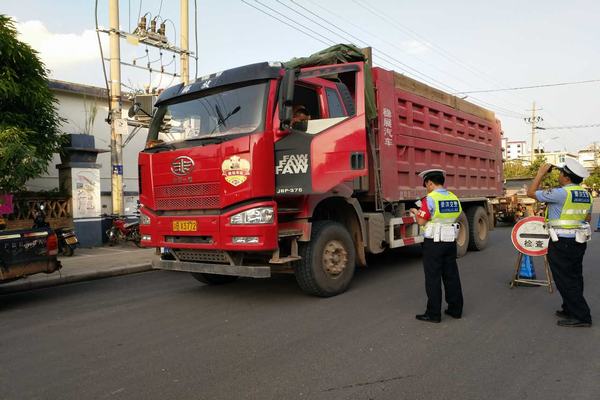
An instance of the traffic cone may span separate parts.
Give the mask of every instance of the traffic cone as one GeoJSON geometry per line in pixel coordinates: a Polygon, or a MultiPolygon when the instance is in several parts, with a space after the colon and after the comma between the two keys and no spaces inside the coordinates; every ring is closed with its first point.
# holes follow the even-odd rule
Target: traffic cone
{"type": "Polygon", "coordinates": [[[536,279],[536,275],[533,260],[531,256],[523,254],[519,270],[519,279],[536,279]]]}

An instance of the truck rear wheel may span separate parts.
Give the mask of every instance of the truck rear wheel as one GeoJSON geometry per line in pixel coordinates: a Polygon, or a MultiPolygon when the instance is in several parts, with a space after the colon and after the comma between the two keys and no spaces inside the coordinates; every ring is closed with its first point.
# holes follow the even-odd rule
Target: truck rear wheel
{"type": "Polygon", "coordinates": [[[469,231],[470,237],[468,249],[478,251],[483,250],[486,246],[488,241],[489,225],[488,216],[484,208],[480,206],[468,208],[467,211],[467,217],[469,225],[469,231]]]}
{"type": "Polygon", "coordinates": [[[302,290],[312,295],[323,297],[331,297],[346,291],[352,279],[355,270],[356,258],[354,244],[350,235],[346,228],[337,222],[325,221],[317,221],[312,224],[311,242],[301,243],[299,247],[299,252],[302,259],[295,265],[295,277],[302,290]]]}
{"type": "Polygon", "coordinates": [[[233,282],[238,279],[238,276],[224,275],[215,274],[197,273],[191,272],[193,277],[200,282],[210,285],[218,285],[225,284],[233,282]]]}
{"type": "Polygon", "coordinates": [[[470,239],[470,235],[469,222],[463,210],[460,215],[456,222],[459,224],[459,230],[458,235],[456,240],[457,250],[457,257],[461,257],[465,255],[468,249],[470,239]]]}

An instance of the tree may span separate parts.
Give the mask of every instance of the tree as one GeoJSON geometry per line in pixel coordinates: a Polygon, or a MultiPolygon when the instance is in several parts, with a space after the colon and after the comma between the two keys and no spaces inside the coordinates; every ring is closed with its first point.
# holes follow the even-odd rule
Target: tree
{"type": "Polygon", "coordinates": [[[595,188],[597,191],[600,187],[600,167],[596,166],[591,172],[589,177],[584,180],[584,182],[587,186],[591,188],[595,188]]]}
{"type": "MultiPolygon", "coordinates": [[[[543,188],[559,187],[560,185],[558,181],[559,171],[554,167],[550,173],[546,175],[542,181],[541,186],[543,188]]],[[[536,176],[539,169],[541,165],[547,162],[545,156],[537,156],[534,161],[530,164],[529,169],[529,176],[534,177],[536,176]]]]}
{"type": "Polygon", "coordinates": [[[27,181],[46,172],[54,153],[59,151],[62,140],[59,130],[61,120],[56,111],[54,98],[48,86],[47,72],[36,51],[26,44],[18,40],[14,22],[8,16],[0,14],[0,192],[14,192],[22,189],[27,181]]]}
{"type": "Polygon", "coordinates": [[[509,179],[512,178],[516,178],[529,177],[530,175],[529,168],[524,165],[523,161],[519,160],[511,160],[513,161],[508,161],[504,163],[503,167],[504,173],[504,177],[509,179]]]}

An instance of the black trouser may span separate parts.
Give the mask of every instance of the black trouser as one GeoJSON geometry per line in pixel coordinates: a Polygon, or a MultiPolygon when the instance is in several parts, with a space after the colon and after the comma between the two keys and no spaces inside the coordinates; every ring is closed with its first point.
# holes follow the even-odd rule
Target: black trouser
{"type": "Polygon", "coordinates": [[[561,236],[557,242],[550,241],[547,256],[556,286],[563,299],[563,309],[573,317],[581,321],[591,323],[591,318],[589,306],[583,296],[584,284],[582,272],[582,262],[587,247],[586,243],[577,243],[574,238],[562,238],[561,236]]]}
{"type": "Polygon", "coordinates": [[[455,242],[435,242],[431,239],[425,239],[423,243],[423,261],[425,276],[425,286],[428,299],[426,314],[433,317],[441,317],[442,290],[441,285],[443,280],[445,295],[445,299],[448,305],[448,309],[450,313],[459,315],[462,314],[463,304],[463,299],[460,278],[456,260],[457,251],[455,242]]]}

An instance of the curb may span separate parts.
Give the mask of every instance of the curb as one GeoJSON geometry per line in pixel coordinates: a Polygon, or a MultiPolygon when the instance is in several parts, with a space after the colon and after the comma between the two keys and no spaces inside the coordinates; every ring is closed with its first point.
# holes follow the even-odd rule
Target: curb
{"type": "Polygon", "coordinates": [[[0,294],[7,294],[36,289],[51,287],[71,283],[101,279],[143,272],[152,271],[151,263],[146,263],[129,265],[122,267],[115,267],[103,270],[96,270],[73,273],[66,275],[61,275],[59,270],[57,276],[43,277],[32,276],[33,279],[26,278],[22,280],[0,285],[0,294]]]}

